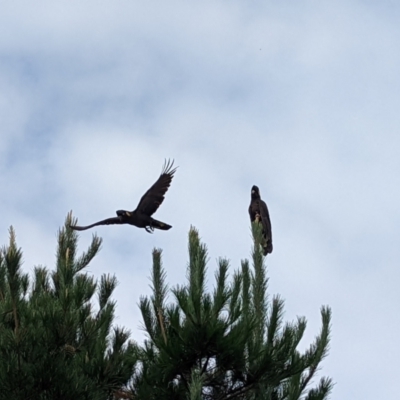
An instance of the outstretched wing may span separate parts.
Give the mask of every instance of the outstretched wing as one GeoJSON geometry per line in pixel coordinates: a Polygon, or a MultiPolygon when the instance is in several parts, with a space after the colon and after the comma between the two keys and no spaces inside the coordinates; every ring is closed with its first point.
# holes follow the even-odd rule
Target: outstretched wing
{"type": "Polygon", "coordinates": [[[122,224],[124,223],[120,217],[113,217],[95,223],[87,226],[76,226],[70,225],[70,227],[71,229],[81,231],[92,228],[92,227],[100,225],[120,224],[122,224]]]}
{"type": "Polygon", "coordinates": [[[166,160],[163,167],[160,177],[142,197],[137,207],[138,211],[150,217],[158,208],[162,203],[164,199],[164,196],[168,189],[170,185],[175,172],[177,168],[173,168],[173,159],[172,162],[166,160]]]}

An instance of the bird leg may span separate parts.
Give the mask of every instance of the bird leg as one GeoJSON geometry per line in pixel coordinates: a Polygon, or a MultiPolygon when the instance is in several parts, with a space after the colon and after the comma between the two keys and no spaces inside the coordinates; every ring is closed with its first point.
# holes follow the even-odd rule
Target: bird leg
{"type": "Polygon", "coordinates": [[[145,229],[148,233],[153,233],[154,232],[154,228],[151,226],[146,226],[145,229]]]}

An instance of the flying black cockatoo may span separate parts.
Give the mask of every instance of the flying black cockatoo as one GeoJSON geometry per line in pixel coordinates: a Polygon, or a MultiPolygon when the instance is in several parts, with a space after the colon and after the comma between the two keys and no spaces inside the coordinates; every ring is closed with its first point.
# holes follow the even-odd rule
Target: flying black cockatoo
{"type": "Polygon", "coordinates": [[[264,240],[263,247],[265,256],[269,253],[272,253],[273,249],[272,240],[271,224],[268,209],[266,203],[261,199],[259,189],[258,187],[254,185],[251,190],[251,202],[249,208],[249,213],[252,224],[255,221],[262,224],[262,232],[264,240]]]}
{"type": "Polygon", "coordinates": [[[144,228],[147,232],[152,233],[154,229],[169,230],[172,226],[154,219],[151,217],[162,203],[164,199],[164,196],[170,185],[175,172],[177,168],[173,168],[173,161],[170,163],[168,159],[164,164],[160,177],[142,197],[135,211],[130,211],[120,210],[116,211],[117,217],[114,217],[103,220],[87,226],[70,226],[72,229],[82,231],[99,225],[122,224],[129,224],[140,228],[144,228]]]}

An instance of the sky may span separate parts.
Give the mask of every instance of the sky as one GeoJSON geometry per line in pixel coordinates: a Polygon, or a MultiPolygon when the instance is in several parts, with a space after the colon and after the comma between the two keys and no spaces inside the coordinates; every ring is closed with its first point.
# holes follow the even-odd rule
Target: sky
{"type": "Polygon", "coordinates": [[[163,249],[163,262],[170,287],[184,282],[187,264],[187,236],[191,224],[197,228],[209,251],[208,286],[212,290],[218,257],[229,258],[231,275],[250,254],[252,245],[248,212],[251,186],[256,184],[269,208],[273,232],[274,252],[266,258],[269,280],[268,295],[279,294],[285,299],[285,321],[304,315],[309,323],[300,349],[305,349],[321,330],[320,307],[328,304],[333,311],[331,347],[318,376],[330,376],[335,383],[331,399],[398,399],[399,320],[399,293],[400,157],[400,3],[393,1],[204,1],[200,2],[166,1],[26,1],[2,2],[0,16],[0,245],[8,243],[8,228],[13,225],[24,254],[24,271],[32,273],[34,265],[55,266],[56,235],[70,209],[83,226],[111,216],[119,209],[134,210],[141,196],[160,175],[164,159],[171,158],[179,166],[166,198],[154,217],[173,226],[168,232],[158,231],[151,235],[133,226],[105,226],[80,233],[80,250],[87,248],[94,232],[103,238],[102,250],[87,270],[98,279],[104,273],[116,274],[119,284],[114,295],[117,302],[117,324],[130,328],[133,340],[143,340],[138,302],[141,296],[150,294],[151,251],[155,247],[163,249]]]}

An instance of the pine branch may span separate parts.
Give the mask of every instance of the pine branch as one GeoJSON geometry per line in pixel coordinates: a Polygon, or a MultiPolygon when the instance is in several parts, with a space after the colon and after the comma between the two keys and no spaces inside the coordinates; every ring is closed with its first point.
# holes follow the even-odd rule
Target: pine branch
{"type": "Polygon", "coordinates": [[[264,258],[261,244],[262,242],[262,230],[261,225],[257,223],[253,223],[252,226],[253,229],[254,243],[252,254],[254,273],[252,277],[251,284],[253,299],[252,297],[254,311],[256,319],[258,322],[255,333],[257,341],[261,343],[265,333],[265,329],[267,306],[267,298],[266,294],[267,290],[267,284],[268,280],[266,276],[266,268],[264,262],[264,258]]]}
{"type": "Polygon", "coordinates": [[[164,341],[165,344],[167,344],[167,338],[164,325],[164,320],[161,308],[160,307],[157,311],[157,313],[159,324],[164,341]]]}
{"type": "Polygon", "coordinates": [[[201,303],[205,290],[205,278],[207,258],[207,251],[205,246],[201,244],[198,232],[194,227],[191,227],[189,234],[189,257],[188,274],[189,280],[188,293],[191,307],[193,311],[192,318],[199,324],[201,320],[201,303]]]}
{"type": "Polygon", "coordinates": [[[162,251],[161,249],[153,249],[153,269],[152,276],[151,280],[153,285],[151,287],[153,291],[152,299],[153,307],[154,314],[157,316],[158,326],[164,339],[164,343],[167,344],[167,338],[165,330],[164,304],[167,296],[168,288],[165,283],[166,279],[166,274],[163,268],[161,259],[162,251]]]}
{"type": "MultiPolygon", "coordinates": [[[[92,237],[92,241],[87,251],[82,254],[75,263],[74,270],[75,274],[76,273],[82,270],[88,266],[89,264],[98,253],[101,249],[102,239],[100,238],[95,234],[92,237]]],[[[75,231],[72,232],[77,235],[75,231]]],[[[69,227],[65,229],[70,229],[69,227]]]]}
{"type": "Polygon", "coordinates": [[[213,312],[215,316],[219,315],[220,313],[226,305],[229,297],[229,294],[226,289],[226,285],[227,273],[229,265],[228,260],[224,259],[219,259],[219,267],[215,274],[216,284],[216,288],[213,294],[213,312]]]}
{"type": "Polygon", "coordinates": [[[154,316],[151,310],[150,300],[149,299],[145,297],[141,297],[140,299],[139,306],[142,316],[144,324],[144,328],[147,333],[152,340],[152,341],[156,341],[156,336],[155,327],[156,325],[154,316]]]}
{"type": "Polygon", "coordinates": [[[322,360],[328,353],[329,348],[330,334],[331,309],[328,307],[322,307],[321,310],[322,324],[321,333],[316,338],[314,342],[306,353],[304,357],[306,363],[309,368],[308,374],[302,379],[301,390],[302,391],[306,388],[316,372],[318,368],[319,364],[322,360]]]}
{"type": "Polygon", "coordinates": [[[267,322],[267,346],[272,346],[282,325],[283,313],[284,301],[277,294],[272,301],[272,305],[269,318],[267,322]]]}
{"type": "Polygon", "coordinates": [[[226,300],[228,302],[229,300],[229,324],[232,325],[240,318],[243,312],[242,305],[241,296],[242,282],[243,278],[241,273],[235,273],[233,277],[233,281],[230,288],[229,295],[226,300]]]}
{"type": "Polygon", "coordinates": [[[98,294],[98,298],[100,309],[101,310],[105,307],[109,300],[118,283],[118,282],[115,276],[112,276],[108,274],[102,274],[100,282],[100,286],[98,294]]]}
{"type": "Polygon", "coordinates": [[[328,397],[333,388],[334,384],[330,378],[321,378],[321,379],[317,388],[314,388],[309,391],[305,399],[306,400],[324,400],[328,399],[328,397]]]}
{"type": "Polygon", "coordinates": [[[188,392],[187,399],[190,400],[202,400],[202,398],[203,380],[202,375],[197,369],[193,369],[191,373],[190,383],[188,385],[188,392]]]}
{"type": "Polygon", "coordinates": [[[162,266],[162,262],[161,258],[162,254],[162,249],[153,249],[153,267],[151,280],[152,284],[151,288],[153,292],[152,298],[154,303],[155,309],[163,309],[168,290],[168,286],[166,284],[166,273],[162,266]]]}

